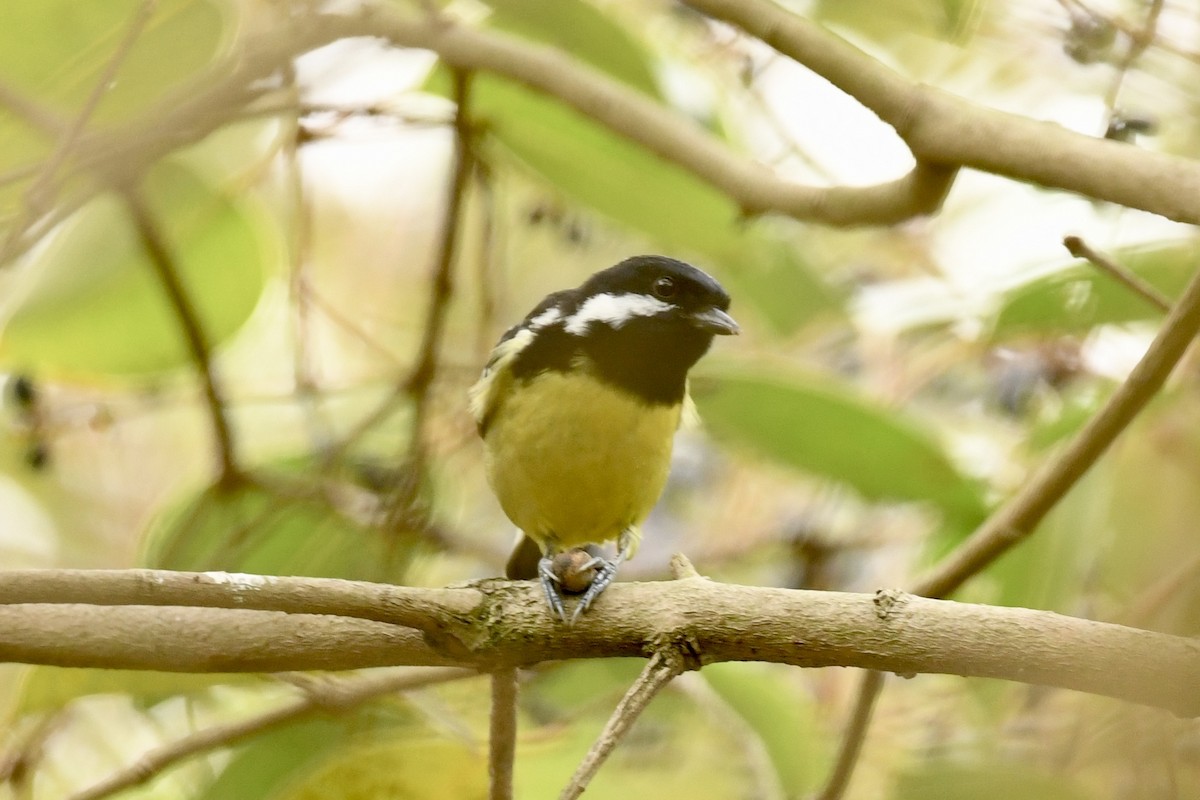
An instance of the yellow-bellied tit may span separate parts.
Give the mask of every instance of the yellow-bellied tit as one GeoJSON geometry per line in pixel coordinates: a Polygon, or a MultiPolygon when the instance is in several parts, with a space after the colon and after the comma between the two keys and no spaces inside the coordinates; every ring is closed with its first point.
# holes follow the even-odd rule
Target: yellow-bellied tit
{"type": "Polygon", "coordinates": [[[638,528],[657,502],[667,478],[674,437],[684,413],[688,370],[708,351],[714,335],[738,334],[738,325],[727,312],[731,298],[714,278],[688,264],[664,256],[635,256],[594,275],[577,288],[552,293],[501,337],[471,395],[471,408],[484,443],[487,477],[507,515],[525,534],[508,564],[507,577],[524,580],[538,576],[553,611],[564,621],[568,620],[552,559],[565,550],[616,540],[616,557],[593,561],[596,574],[570,619],[575,620],[612,581],[619,565],[634,553],[641,537],[638,528]]]}

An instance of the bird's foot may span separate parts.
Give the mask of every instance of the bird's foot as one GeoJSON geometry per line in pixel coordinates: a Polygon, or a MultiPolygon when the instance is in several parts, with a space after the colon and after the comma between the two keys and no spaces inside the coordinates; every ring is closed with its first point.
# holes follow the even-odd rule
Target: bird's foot
{"type": "Polygon", "coordinates": [[[623,559],[619,556],[612,560],[595,557],[587,564],[587,568],[595,570],[595,574],[590,585],[582,595],[577,606],[571,616],[569,624],[573,624],[614,580],[619,566],[623,559]]]}
{"type": "Polygon", "coordinates": [[[549,605],[556,616],[564,623],[569,623],[562,596],[559,589],[560,580],[554,570],[554,558],[545,555],[538,561],[538,573],[541,585],[549,605]]]}

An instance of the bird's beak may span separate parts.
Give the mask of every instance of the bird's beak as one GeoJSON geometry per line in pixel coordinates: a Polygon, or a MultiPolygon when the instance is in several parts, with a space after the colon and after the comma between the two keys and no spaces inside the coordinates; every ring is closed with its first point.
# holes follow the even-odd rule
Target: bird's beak
{"type": "Polygon", "coordinates": [[[693,325],[705,331],[720,335],[737,335],[740,331],[740,325],[726,312],[716,308],[709,308],[690,315],[689,319],[693,325]]]}

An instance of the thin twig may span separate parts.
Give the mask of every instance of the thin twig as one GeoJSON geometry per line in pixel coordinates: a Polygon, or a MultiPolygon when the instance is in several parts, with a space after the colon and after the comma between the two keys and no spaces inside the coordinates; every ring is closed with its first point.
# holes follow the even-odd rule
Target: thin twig
{"type": "Polygon", "coordinates": [[[303,293],[306,300],[312,307],[319,311],[330,321],[363,344],[375,354],[387,360],[391,366],[399,367],[402,363],[401,358],[387,348],[320,294],[311,283],[306,282],[299,287],[303,293]]]}
{"type": "Polygon", "coordinates": [[[1200,553],[1196,553],[1154,583],[1139,595],[1124,614],[1119,618],[1122,623],[1141,627],[1151,623],[1163,607],[1179,596],[1180,591],[1193,584],[1200,575],[1200,553]]]}
{"type": "Polygon", "coordinates": [[[491,169],[487,162],[476,155],[475,184],[480,207],[479,252],[476,262],[476,280],[478,295],[478,309],[476,353],[481,364],[487,358],[495,333],[492,328],[496,310],[496,295],[498,255],[495,194],[491,169]]]}
{"type": "Polygon", "coordinates": [[[83,131],[102,99],[109,91],[121,66],[125,61],[158,5],[158,0],[143,0],[130,21],[124,35],[109,58],[83,105],[72,121],[61,133],[53,150],[36,178],[25,193],[25,202],[17,221],[13,224],[0,251],[0,265],[7,262],[30,221],[41,216],[58,172],[68,159],[79,141],[83,131]]]}
{"type": "MultiPolygon", "coordinates": [[[[51,137],[60,136],[67,125],[65,121],[18,89],[3,81],[0,81],[0,106],[5,108],[41,133],[51,137]]],[[[40,164],[35,171],[43,169],[40,164]]]]}
{"type": "MultiPolygon", "coordinates": [[[[290,319],[293,342],[293,371],[295,390],[316,453],[326,449],[332,439],[330,426],[321,412],[321,396],[313,345],[313,306],[309,272],[312,247],[312,207],[306,186],[300,156],[304,132],[299,120],[299,93],[294,65],[289,63],[284,73],[289,102],[294,116],[286,118],[289,128],[288,135],[282,138],[281,148],[286,163],[287,185],[294,225],[288,285],[290,305],[292,312],[290,319]]],[[[279,113],[286,114],[286,106],[279,113]]]]}
{"type": "Polygon", "coordinates": [[[845,731],[832,769],[823,787],[817,796],[818,800],[839,800],[844,794],[854,773],[871,722],[876,700],[882,691],[885,674],[876,670],[867,670],[863,674],[849,722],[845,731]]]}
{"type": "Polygon", "coordinates": [[[402,388],[411,400],[413,411],[412,434],[409,451],[418,459],[423,447],[423,431],[430,390],[436,374],[449,304],[453,294],[453,269],[457,254],[457,246],[469,180],[473,170],[473,147],[469,104],[472,73],[461,70],[452,70],[453,98],[456,109],[454,119],[454,153],[445,214],[443,218],[437,266],[432,280],[430,304],[417,362],[402,388]]]}
{"type": "Polygon", "coordinates": [[[603,730],[560,795],[560,800],[574,800],[582,795],[587,786],[617,745],[658,692],[685,670],[683,659],[656,652],[648,661],[641,673],[614,710],[603,730]]]}
{"type": "Polygon", "coordinates": [[[302,695],[264,713],[246,719],[201,730],[145,753],[138,760],[86,789],[69,796],[67,800],[96,800],[145,783],[181,761],[218,748],[231,746],[249,738],[313,715],[333,711],[344,712],[383,695],[476,676],[476,671],[456,668],[397,668],[386,673],[308,682],[302,688],[302,695]]]}
{"type": "Polygon", "coordinates": [[[420,466],[423,460],[423,432],[430,389],[436,374],[446,315],[453,292],[453,268],[456,258],[458,236],[469,177],[472,171],[473,151],[469,103],[471,73],[463,70],[453,70],[455,110],[454,122],[454,145],[446,209],[443,219],[437,260],[431,285],[430,303],[417,360],[409,373],[373,411],[359,421],[330,456],[335,459],[367,432],[385,420],[394,412],[398,399],[408,398],[413,410],[409,448],[409,466],[420,466]]]}
{"type": "Polygon", "coordinates": [[[240,477],[233,436],[216,371],[211,361],[211,348],[198,313],[180,277],[177,262],[144,200],[136,189],[127,186],[123,194],[126,206],[134,223],[143,247],[160,281],[177,318],[202,386],[211,422],[220,469],[219,482],[226,485],[240,477]]]}
{"type": "Polygon", "coordinates": [[[513,800],[513,771],[516,747],[518,680],[517,670],[512,667],[495,671],[492,675],[492,685],[489,751],[490,800],[513,800]]]}
{"type": "Polygon", "coordinates": [[[1171,301],[1156,288],[1142,278],[1091,247],[1080,236],[1066,236],[1063,241],[1064,246],[1075,258],[1082,258],[1109,275],[1165,313],[1170,311],[1171,301]]]}
{"type": "Polygon", "coordinates": [[[1109,111],[1110,117],[1116,112],[1118,99],[1126,76],[1144,52],[1155,40],[1158,21],[1164,6],[1163,0],[1150,0],[1145,19],[1141,27],[1126,33],[1129,37],[1129,46],[1117,67],[1113,80],[1105,96],[1105,104],[1109,111]]]}

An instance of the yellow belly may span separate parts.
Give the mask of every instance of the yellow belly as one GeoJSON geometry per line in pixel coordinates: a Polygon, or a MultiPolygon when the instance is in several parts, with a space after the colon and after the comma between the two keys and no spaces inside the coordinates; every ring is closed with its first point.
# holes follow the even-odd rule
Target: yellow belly
{"type": "Polygon", "coordinates": [[[572,547],[615,539],[623,530],[635,528],[652,510],[667,479],[673,440],[681,415],[679,406],[649,405],[586,374],[544,373],[505,397],[486,434],[485,445],[488,477],[508,518],[542,546],[572,547]]]}

